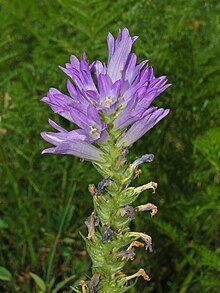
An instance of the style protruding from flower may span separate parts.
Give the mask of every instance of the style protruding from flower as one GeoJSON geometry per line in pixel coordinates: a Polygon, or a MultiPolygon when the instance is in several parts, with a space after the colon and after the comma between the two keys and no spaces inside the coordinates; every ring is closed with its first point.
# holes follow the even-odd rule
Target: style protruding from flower
{"type": "MultiPolygon", "coordinates": [[[[155,98],[170,86],[165,76],[155,77],[153,72],[153,68],[147,64],[147,60],[137,64],[137,57],[135,53],[131,53],[132,45],[136,41],[137,37],[130,36],[128,29],[120,30],[116,41],[110,32],[107,39],[109,54],[107,64],[98,60],[91,63],[91,65],[87,60],[84,52],[80,61],[74,54],[70,58],[70,63],[66,63],[64,67],[59,67],[71,80],[66,81],[67,93],[63,93],[57,89],[51,88],[46,96],[41,100],[48,104],[54,112],[65,118],[76,125],[79,128],[68,131],[53,121],[49,119],[49,123],[57,132],[41,132],[43,139],[55,146],[45,149],[42,153],[70,154],[80,158],[97,162],[102,162],[104,154],[102,150],[102,146],[108,143],[110,132],[112,128],[120,134],[115,145],[128,147],[140,138],[169,113],[168,109],[158,108],[151,105],[155,98]]],[[[152,155],[147,155],[146,159],[144,156],[139,161],[133,163],[138,164],[145,161],[149,161],[152,155]]]]}

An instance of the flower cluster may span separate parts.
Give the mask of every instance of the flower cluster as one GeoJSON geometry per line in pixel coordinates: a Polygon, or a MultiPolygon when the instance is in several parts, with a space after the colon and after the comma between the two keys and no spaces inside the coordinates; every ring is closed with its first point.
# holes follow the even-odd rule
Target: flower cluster
{"type": "Polygon", "coordinates": [[[137,38],[130,36],[128,29],[120,30],[116,41],[110,32],[108,35],[107,40],[109,54],[107,64],[97,61],[89,64],[84,53],[79,61],[76,56],[72,55],[69,62],[64,67],[60,67],[63,72],[68,75],[73,82],[67,80],[66,87],[67,85],[68,95],[61,92],[55,88],[51,88],[46,96],[41,100],[48,104],[54,112],[58,114],[77,125],[80,128],[69,131],[60,126],[53,121],[49,119],[49,123],[57,132],[41,132],[43,138],[55,147],[45,149],[42,153],[70,154],[85,159],[99,162],[103,161],[103,156],[102,145],[106,145],[110,139],[109,130],[116,131],[120,134],[117,139],[116,145],[127,147],[134,143],[163,118],[169,113],[168,109],[158,108],[150,105],[154,99],[167,88],[171,85],[167,83],[167,78],[163,76],[156,78],[153,73],[153,68],[147,65],[147,60],[137,64],[137,55],[131,52],[132,46],[137,38]]]}

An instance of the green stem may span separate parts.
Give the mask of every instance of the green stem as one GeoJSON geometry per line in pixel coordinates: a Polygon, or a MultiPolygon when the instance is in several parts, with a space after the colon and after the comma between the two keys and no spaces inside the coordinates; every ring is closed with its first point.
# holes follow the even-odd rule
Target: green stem
{"type": "MultiPolygon", "coordinates": [[[[27,238],[28,249],[30,254],[32,266],[36,266],[37,260],[36,255],[33,244],[32,238],[29,236],[31,235],[29,227],[25,218],[23,216],[22,219],[22,224],[24,228],[25,236],[26,240],[27,238]]],[[[21,198],[17,197],[18,201],[18,206],[20,210],[24,210],[21,198]]]]}
{"type": "MultiPolygon", "coordinates": [[[[24,215],[21,219],[24,230],[25,235],[25,239],[27,239],[27,244],[31,259],[31,263],[34,267],[36,265],[37,261],[36,254],[34,248],[30,230],[25,216],[24,215]]],[[[23,206],[22,200],[20,196],[19,188],[17,183],[17,179],[16,179],[7,165],[5,165],[6,171],[11,182],[14,193],[15,194],[17,199],[18,205],[20,211],[24,211],[25,209],[23,206]]],[[[3,157],[3,152],[1,152],[1,156],[3,157]]],[[[4,162],[4,159],[3,160],[4,162]]]]}
{"type": "Polygon", "coordinates": [[[68,211],[71,204],[74,192],[75,186],[76,185],[74,185],[71,193],[67,204],[63,212],[63,213],[58,230],[55,240],[51,248],[51,250],[49,255],[48,266],[46,278],[46,284],[48,284],[50,280],[52,269],[54,258],[57,246],[58,241],[62,233],[66,218],[67,218],[68,211]]]}

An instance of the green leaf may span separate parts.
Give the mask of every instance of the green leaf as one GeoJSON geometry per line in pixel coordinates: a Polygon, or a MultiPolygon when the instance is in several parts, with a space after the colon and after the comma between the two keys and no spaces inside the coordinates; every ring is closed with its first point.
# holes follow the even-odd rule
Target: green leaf
{"type": "Polygon", "coordinates": [[[37,275],[33,273],[30,273],[30,275],[33,279],[38,287],[44,292],[46,291],[46,287],[45,283],[42,278],[41,278],[37,275]]]}
{"type": "Polygon", "coordinates": [[[208,248],[203,245],[196,245],[196,244],[192,246],[198,251],[198,252],[200,256],[200,264],[211,268],[215,270],[216,271],[220,272],[220,258],[216,253],[212,251],[208,248]]]}
{"type": "Polygon", "coordinates": [[[71,286],[69,287],[75,292],[80,293],[82,292],[77,289],[71,286]]]}
{"type": "Polygon", "coordinates": [[[55,277],[53,277],[49,282],[49,283],[47,287],[47,288],[50,292],[55,283],[55,277]]]}
{"type": "Polygon", "coordinates": [[[64,239],[63,237],[63,243],[70,244],[74,243],[74,239],[69,237],[65,237],[64,239]]]}
{"type": "Polygon", "coordinates": [[[0,229],[7,229],[9,226],[4,220],[0,219],[0,229]]]}
{"type": "Polygon", "coordinates": [[[11,281],[12,277],[11,273],[5,268],[4,267],[0,267],[0,280],[5,281],[11,281]]]}
{"type": "Polygon", "coordinates": [[[181,238],[182,236],[180,232],[175,227],[175,226],[165,222],[166,221],[158,220],[160,219],[151,218],[150,221],[152,221],[157,227],[157,228],[167,236],[169,237],[174,241],[175,241],[181,238]]]}
{"type": "Polygon", "coordinates": [[[192,271],[191,270],[187,276],[186,275],[185,281],[184,281],[180,290],[179,293],[185,293],[187,292],[190,285],[194,276],[194,272],[192,271]]]}
{"type": "Polygon", "coordinates": [[[196,148],[200,150],[200,151],[211,164],[218,170],[219,170],[220,162],[219,143],[220,145],[220,128],[218,127],[212,127],[214,128],[210,128],[206,133],[199,137],[194,140],[194,144],[196,148]]]}
{"type": "Polygon", "coordinates": [[[62,288],[70,281],[77,276],[73,275],[71,276],[60,282],[56,285],[56,286],[52,291],[52,293],[56,293],[62,288]]]}

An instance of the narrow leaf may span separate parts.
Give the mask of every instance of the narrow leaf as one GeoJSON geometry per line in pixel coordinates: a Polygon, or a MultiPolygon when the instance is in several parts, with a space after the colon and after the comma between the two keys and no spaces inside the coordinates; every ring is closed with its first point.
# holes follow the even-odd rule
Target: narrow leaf
{"type": "Polygon", "coordinates": [[[0,280],[5,281],[11,281],[12,277],[11,273],[5,268],[4,267],[0,267],[0,280]]]}
{"type": "Polygon", "coordinates": [[[37,275],[33,273],[30,273],[30,275],[35,282],[36,284],[41,290],[45,292],[46,290],[46,286],[42,278],[41,278],[37,275]]]}
{"type": "Polygon", "coordinates": [[[52,291],[52,293],[56,293],[62,288],[70,281],[77,276],[73,275],[71,276],[60,282],[56,285],[56,286],[52,291]]]}

